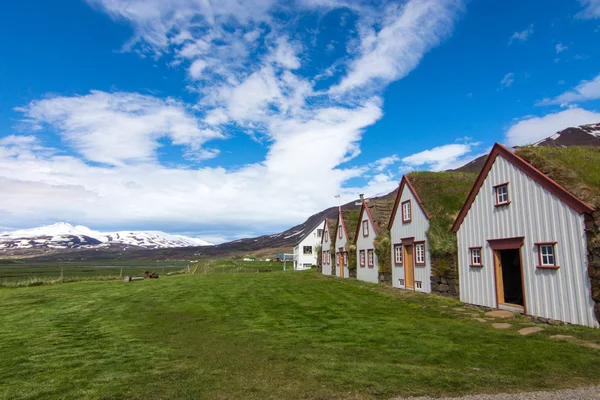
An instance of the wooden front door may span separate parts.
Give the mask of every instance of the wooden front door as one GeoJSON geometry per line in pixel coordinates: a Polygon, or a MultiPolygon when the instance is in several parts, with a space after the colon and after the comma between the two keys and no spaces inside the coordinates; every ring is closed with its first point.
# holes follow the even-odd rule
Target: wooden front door
{"type": "Polygon", "coordinates": [[[496,285],[497,303],[499,308],[503,308],[511,310],[524,310],[525,306],[522,265],[520,252],[520,248],[516,249],[510,249],[494,250],[494,258],[496,285]]]}
{"type": "Polygon", "coordinates": [[[339,256],[339,260],[340,260],[339,264],[340,272],[339,276],[342,277],[344,277],[344,253],[340,248],[339,256]]]}
{"type": "Polygon", "coordinates": [[[414,289],[414,272],[413,249],[413,245],[408,246],[403,246],[405,250],[404,260],[405,276],[405,287],[408,289],[414,289]]]}

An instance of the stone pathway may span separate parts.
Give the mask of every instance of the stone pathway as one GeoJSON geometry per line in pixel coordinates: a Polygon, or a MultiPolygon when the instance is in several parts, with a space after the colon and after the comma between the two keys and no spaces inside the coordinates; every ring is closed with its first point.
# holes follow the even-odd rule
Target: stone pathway
{"type": "Polygon", "coordinates": [[[518,331],[519,333],[520,334],[524,336],[534,334],[544,330],[540,327],[526,327],[528,328],[523,328],[518,331]]]}
{"type": "MultiPolygon", "coordinates": [[[[598,400],[600,397],[600,386],[582,388],[556,391],[552,392],[544,391],[509,394],[500,394],[492,395],[488,394],[470,395],[462,397],[454,397],[436,398],[435,400],[598,400]]],[[[435,398],[427,397],[423,397],[419,398],[397,398],[393,400],[433,400],[435,398]]]]}
{"type": "Polygon", "coordinates": [[[485,313],[485,317],[498,318],[505,319],[514,318],[515,314],[512,312],[504,310],[493,310],[495,311],[490,311],[485,313]]]}
{"type": "Polygon", "coordinates": [[[507,329],[511,327],[512,327],[512,325],[508,323],[495,323],[491,325],[493,326],[492,327],[496,329],[507,329]]]}
{"type": "MultiPolygon", "coordinates": [[[[570,335],[552,335],[554,336],[549,336],[553,339],[555,339],[566,340],[576,344],[582,345],[589,348],[596,349],[600,349],[600,344],[595,343],[576,338],[570,335]]],[[[598,397],[600,398],[600,393],[598,397]]]]}

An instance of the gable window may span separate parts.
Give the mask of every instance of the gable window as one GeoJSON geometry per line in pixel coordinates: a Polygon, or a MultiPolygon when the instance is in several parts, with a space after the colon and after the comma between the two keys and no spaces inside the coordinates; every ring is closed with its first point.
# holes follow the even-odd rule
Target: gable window
{"type": "Polygon", "coordinates": [[[365,250],[360,250],[360,266],[363,267],[365,266],[365,250]]]}
{"type": "Polygon", "coordinates": [[[327,242],[328,242],[329,235],[327,230],[326,229],[325,234],[324,241],[327,242]]]}
{"type": "Polygon", "coordinates": [[[339,237],[340,238],[342,238],[342,227],[341,223],[338,227],[339,237]]]}
{"type": "Polygon", "coordinates": [[[369,225],[367,220],[366,220],[364,221],[363,222],[363,236],[366,237],[369,235],[369,225]]]}
{"type": "Polygon", "coordinates": [[[312,246],[303,246],[303,254],[306,255],[311,255],[312,253],[312,246]]]}
{"type": "Polygon", "coordinates": [[[504,183],[493,187],[495,188],[496,198],[496,204],[494,205],[499,206],[506,205],[510,204],[508,193],[508,183],[504,183]]]}
{"type": "Polygon", "coordinates": [[[470,251],[470,266],[473,267],[481,267],[482,265],[481,250],[483,249],[480,247],[473,247],[469,249],[470,251]]]}
{"type": "Polygon", "coordinates": [[[374,251],[373,249],[369,249],[368,252],[368,266],[372,268],[374,265],[374,251]]]}
{"type": "Polygon", "coordinates": [[[425,257],[425,242],[416,242],[414,243],[416,256],[415,259],[415,265],[422,266],[426,264],[425,257]]]}
{"type": "Polygon", "coordinates": [[[395,265],[400,266],[403,264],[403,251],[402,244],[398,244],[394,245],[394,259],[395,265]]]}
{"type": "Polygon", "coordinates": [[[539,263],[538,268],[549,268],[553,269],[555,268],[559,268],[556,263],[556,250],[555,248],[556,242],[549,242],[547,243],[538,243],[534,244],[538,247],[538,259],[539,263]]]}
{"type": "Polygon", "coordinates": [[[411,204],[411,200],[408,200],[402,203],[402,222],[405,223],[411,222],[412,216],[411,204]]]}

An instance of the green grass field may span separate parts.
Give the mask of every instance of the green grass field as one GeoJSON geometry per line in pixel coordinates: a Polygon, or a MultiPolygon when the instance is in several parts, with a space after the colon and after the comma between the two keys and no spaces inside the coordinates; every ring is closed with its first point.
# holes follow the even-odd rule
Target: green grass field
{"type": "MultiPolygon", "coordinates": [[[[44,282],[57,280],[62,276],[66,280],[102,279],[112,277],[117,277],[121,275],[139,276],[145,271],[155,271],[162,275],[190,267],[190,272],[201,273],[227,273],[254,272],[267,269],[274,271],[283,271],[283,263],[273,262],[247,262],[235,260],[205,260],[197,262],[178,261],[152,262],[135,261],[112,263],[90,262],[43,262],[33,263],[26,260],[0,260],[0,286],[7,286],[37,284],[44,282]]],[[[292,263],[287,263],[288,268],[292,268],[292,263]]]]}
{"type": "Polygon", "coordinates": [[[502,332],[453,309],[459,303],[444,298],[411,293],[354,281],[321,276],[312,272],[182,275],[137,282],[84,282],[0,290],[0,398],[80,398],[107,399],[120,398],[289,399],[363,399],[418,395],[453,395],[478,392],[500,392],[569,387],[599,383],[598,367],[600,351],[548,337],[559,332],[600,342],[599,330],[547,326],[541,334],[524,337],[516,332],[526,320],[513,321],[514,328],[502,332]]]}

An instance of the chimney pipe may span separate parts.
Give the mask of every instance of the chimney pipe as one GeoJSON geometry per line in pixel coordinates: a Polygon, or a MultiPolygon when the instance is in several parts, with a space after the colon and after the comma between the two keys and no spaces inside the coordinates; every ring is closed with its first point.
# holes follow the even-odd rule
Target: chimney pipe
{"type": "Polygon", "coordinates": [[[364,194],[359,194],[360,200],[363,201],[364,201],[364,194]]]}

